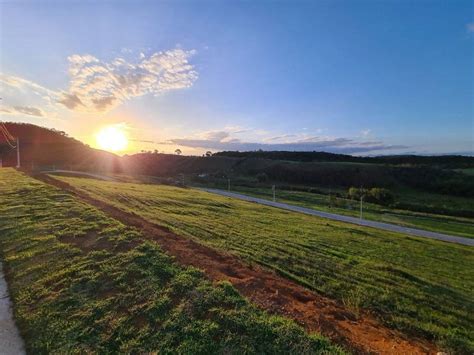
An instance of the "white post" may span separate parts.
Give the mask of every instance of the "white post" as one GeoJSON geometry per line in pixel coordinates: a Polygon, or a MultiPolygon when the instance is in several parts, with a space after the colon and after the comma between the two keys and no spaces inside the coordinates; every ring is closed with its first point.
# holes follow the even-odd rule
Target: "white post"
{"type": "Polygon", "coordinates": [[[273,202],[277,201],[276,200],[275,192],[276,188],[275,185],[272,185],[273,198],[273,202]]]}
{"type": "Polygon", "coordinates": [[[16,140],[17,152],[17,164],[16,168],[20,168],[21,167],[20,154],[20,145],[18,136],[16,140]]]}
{"type": "Polygon", "coordinates": [[[363,197],[361,194],[360,205],[360,218],[362,221],[362,207],[363,201],[363,197]]]}
{"type": "Polygon", "coordinates": [[[228,190],[230,193],[230,178],[228,178],[228,190]]]}

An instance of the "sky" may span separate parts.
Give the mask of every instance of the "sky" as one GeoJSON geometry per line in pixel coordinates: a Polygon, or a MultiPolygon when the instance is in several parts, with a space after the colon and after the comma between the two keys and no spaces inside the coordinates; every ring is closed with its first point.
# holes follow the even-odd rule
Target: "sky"
{"type": "Polygon", "coordinates": [[[236,150],[283,150],[324,151],[357,155],[410,154],[474,154],[474,1],[385,0],[371,1],[184,1],[8,1],[0,0],[0,120],[26,122],[66,131],[70,135],[96,148],[98,134],[103,128],[112,126],[125,133],[129,141],[121,154],[150,150],[173,152],[177,147],[185,154],[200,155],[207,151],[236,150]]]}

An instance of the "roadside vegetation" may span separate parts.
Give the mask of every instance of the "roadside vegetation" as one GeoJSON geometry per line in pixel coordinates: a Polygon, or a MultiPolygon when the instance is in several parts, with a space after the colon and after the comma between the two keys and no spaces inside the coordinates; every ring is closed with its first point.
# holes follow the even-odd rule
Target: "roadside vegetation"
{"type": "Polygon", "coordinates": [[[198,269],[179,266],[154,243],[147,241],[136,230],[125,226],[92,207],[75,199],[65,192],[37,181],[11,169],[0,169],[0,250],[13,303],[15,318],[26,343],[27,351],[32,354],[67,353],[187,353],[192,354],[227,353],[302,353],[343,353],[340,349],[321,336],[309,335],[292,321],[267,314],[249,303],[228,283],[211,284],[198,269]]]}
{"type": "Polygon", "coordinates": [[[392,328],[433,341],[443,348],[452,350],[458,353],[472,353],[474,349],[474,302],[472,298],[474,258],[474,250],[468,247],[347,224],[280,210],[210,194],[198,190],[159,185],[106,182],[89,179],[61,177],[60,178],[96,198],[138,215],[154,223],[165,225],[181,235],[187,236],[207,245],[239,255],[250,263],[259,263],[318,292],[337,299],[356,312],[368,310],[392,328]]]}

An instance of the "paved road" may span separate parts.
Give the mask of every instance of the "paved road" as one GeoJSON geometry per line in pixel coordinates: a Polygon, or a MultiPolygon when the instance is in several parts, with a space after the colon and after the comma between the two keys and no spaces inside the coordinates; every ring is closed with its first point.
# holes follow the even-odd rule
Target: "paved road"
{"type": "Polygon", "coordinates": [[[474,246],[474,239],[448,235],[429,231],[405,227],[397,225],[363,219],[331,213],[324,212],[284,203],[275,202],[263,199],[237,193],[214,189],[204,188],[199,188],[201,190],[212,193],[256,203],[283,209],[335,220],[354,224],[376,228],[389,231],[402,233],[420,237],[424,237],[459,244],[470,246],[474,246]]]}
{"type": "Polygon", "coordinates": [[[0,355],[20,355],[25,354],[23,342],[13,319],[11,304],[6,283],[3,272],[2,264],[0,260],[0,355]]]}

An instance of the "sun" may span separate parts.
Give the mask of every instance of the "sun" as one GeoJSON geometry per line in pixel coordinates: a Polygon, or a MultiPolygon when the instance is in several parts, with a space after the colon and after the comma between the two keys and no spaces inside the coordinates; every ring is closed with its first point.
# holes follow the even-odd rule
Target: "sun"
{"type": "Polygon", "coordinates": [[[101,149],[115,152],[124,150],[128,144],[128,140],[126,135],[124,131],[120,127],[114,126],[108,126],[103,128],[98,132],[96,136],[96,140],[97,144],[101,149]]]}

